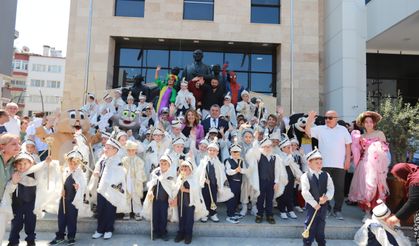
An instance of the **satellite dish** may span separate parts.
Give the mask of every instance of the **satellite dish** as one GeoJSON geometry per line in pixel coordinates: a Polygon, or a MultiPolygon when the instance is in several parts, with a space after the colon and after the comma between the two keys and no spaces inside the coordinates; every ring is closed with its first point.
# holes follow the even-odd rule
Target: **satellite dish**
{"type": "Polygon", "coordinates": [[[31,50],[26,46],[23,46],[22,49],[23,52],[27,53],[31,50]]]}

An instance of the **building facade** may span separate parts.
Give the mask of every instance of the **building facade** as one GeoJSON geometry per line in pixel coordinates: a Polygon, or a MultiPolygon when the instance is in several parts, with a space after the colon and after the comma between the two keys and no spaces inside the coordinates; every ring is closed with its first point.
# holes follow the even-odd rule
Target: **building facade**
{"type": "Polygon", "coordinates": [[[0,15],[0,80],[3,80],[2,76],[10,76],[12,71],[11,67],[13,54],[13,42],[16,37],[17,39],[17,33],[15,30],[16,13],[17,5],[17,1],[13,0],[5,0],[1,2],[0,15]]]}
{"type": "MultiPolygon", "coordinates": [[[[177,0],[105,0],[97,1],[93,0],[91,40],[88,69],[87,91],[100,95],[109,89],[129,85],[135,76],[141,75],[145,77],[147,82],[152,82],[156,65],[161,65],[166,72],[175,65],[181,68],[193,62],[192,51],[199,48],[204,51],[204,63],[209,65],[229,63],[229,69],[234,70],[238,73],[238,80],[246,89],[277,97],[277,103],[282,105],[286,112],[305,112],[309,110],[318,110],[322,105],[320,98],[322,85],[320,69],[322,45],[320,37],[323,29],[322,4],[317,1],[305,0],[294,1],[293,40],[291,36],[291,1],[267,0],[232,0],[228,1],[216,0],[181,1],[177,0]],[[291,43],[294,47],[293,64],[293,106],[291,110],[291,43]]],[[[81,107],[84,88],[89,19],[89,1],[76,0],[71,2],[69,31],[67,53],[65,97],[63,104],[64,108],[81,107]]]]}
{"type": "Polygon", "coordinates": [[[389,0],[370,0],[367,5],[367,41],[366,45],[367,49],[367,81],[368,95],[374,107],[378,107],[382,99],[389,96],[394,97],[401,95],[405,101],[415,105],[418,101],[419,97],[419,72],[418,68],[419,60],[419,2],[408,0],[393,1],[389,0]]]}
{"type": "Polygon", "coordinates": [[[22,115],[31,115],[35,112],[45,112],[49,114],[61,109],[61,103],[62,105],[64,87],[65,65],[65,58],[50,56],[31,55],[29,58],[28,69],[28,75],[26,81],[25,107],[22,115]]]}

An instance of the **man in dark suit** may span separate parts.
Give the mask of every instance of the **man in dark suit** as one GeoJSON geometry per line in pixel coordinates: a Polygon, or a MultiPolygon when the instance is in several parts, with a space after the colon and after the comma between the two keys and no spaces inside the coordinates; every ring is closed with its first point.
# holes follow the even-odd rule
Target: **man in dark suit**
{"type": "Polygon", "coordinates": [[[203,125],[205,134],[207,134],[210,128],[214,127],[220,130],[223,128],[225,133],[228,130],[229,126],[228,122],[226,120],[218,118],[220,117],[220,106],[216,104],[215,104],[211,106],[210,111],[210,117],[207,118],[202,121],[201,124],[203,125]]]}

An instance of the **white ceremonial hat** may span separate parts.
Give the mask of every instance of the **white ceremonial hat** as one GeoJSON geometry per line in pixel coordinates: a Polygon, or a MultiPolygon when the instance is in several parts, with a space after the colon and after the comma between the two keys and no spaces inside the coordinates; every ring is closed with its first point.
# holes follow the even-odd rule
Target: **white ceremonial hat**
{"type": "Polygon", "coordinates": [[[219,143],[218,145],[217,140],[219,139],[215,138],[214,139],[208,146],[208,148],[214,148],[218,150],[219,150],[219,143]]]}
{"type": "Polygon", "coordinates": [[[291,142],[290,142],[288,137],[286,136],[288,135],[283,134],[283,136],[282,134],[283,138],[279,144],[278,147],[281,148],[288,146],[292,145],[291,144],[291,142]]]}
{"type": "Polygon", "coordinates": [[[268,138],[265,137],[265,138],[261,140],[260,145],[261,147],[268,146],[272,145],[272,141],[268,138]]]}
{"type": "Polygon", "coordinates": [[[169,108],[168,107],[164,107],[161,109],[161,113],[169,113],[169,108]]]}
{"type": "Polygon", "coordinates": [[[245,94],[250,95],[248,91],[246,90],[244,90],[241,92],[241,96],[245,95],[247,95],[245,94]]]}
{"type": "Polygon", "coordinates": [[[154,129],[152,134],[155,135],[164,135],[164,131],[159,128],[156,128],[154,129]]]}
{"type": "Polygon", "coordinates": [[[118,141],[119,139],[119,138],[123,136],[127,136],[127,133],[125,131],[121,131],[117,133],[116,138],[118,141]]]}
{"type": "Polygon", "coordinates": [[[230,152],[240,152],[242,151],[242,147],[238,144],[235,144],[235,143],[231,145],[230,148],[230,152]]]}
{"type": "Polygon", "coordinates": [[[384,219],[390,216],[391,212],[383,201],[379,200],[376,202],[379,203],[376,207],[373,208],[372,212],[374,216],[378,219],[384,219]]]}
{"type": "Polygon", "coordinates": [[[290,139],[291,144],[295,144],[299,145],[299,141],[295,138],[291,138],[293,139],[290,139]]]}
{"type": "Polygon", "coordinates": [[[127,101],[128,99],[133,100],[134,100],[134,98],[131,93],[131,91],[130,91],[127,97],[127,101]]]}
{"type": "Polygon", "coordinates": [[[217,133],[218,135],[219,131],[216,127],[213,127],[209,129],[208,133],[217,133]]]}
{"type": "Polygon", "coordinates": [[[226,92],[228,93],[224,96],[224,99],[228,99],[231,100],[231,97],[230,92],[226,92]]]}
{"type": "Polygon", "coordinates": [[[112,99],[112,97],[107,91],[103,97],[103,100],[110,99],[108,98],[112,99]]]}
{"type": "Polygon", "coordinates": [[[188,81],[185,80],[185,77],[183,77],[181,83],[181,84],[188,85],[188,81]]]}
{"type": "Polygon", "coordinates": [[[178,120],[172,120],[171,124],[172,128],[181,128],[182,127],[182,123],[178,120]]]}
{"type": "Polygon", "coordinates": [[[26,145],[35,145],[35,142],[33,140],[29,139],[28,138],[25,142],[26,145]]]}
{"type": "Polygon", "coordinates": [[[101,131],[101,137],[104,138],[110,138],[111,137],[111,133],[105,131],[101,131]]]}
{"type": "Polygon", "coordinates": [[[208,140],[206,139],[202,139],[199,144],[203,144],[208,146],[209,144],[208,140]]]}
{"type": "Polygon", "coordinates": [[[82,161],[83,160],[83,156],[81,152],[76,149],[72,150],[70,152],[66,153],[65,158],[67,160],[71,158],[73,158],[78,159],[82,161]]]}
{"type": "Polygon", "coordinates": [[[141,91],[139,95],[139,99],[146,99],[146,96],[142,94],[144,93],[141,91]]]}
{"type": "Polygon", "coordinates": [[[170,164],[168,165],[172,165],[172,160],[168,154],[163,154],[160,158],[160,160],[165,160],[170,164]]]}
{"type": "Polygon", "coordinates": [[[107,144],[108,144],[114,147],[119,150],[121,149],[121,147],[120,143],[116,140],[112,138],[109,138],[106,143],[107,144]]]}
{"type": "Polygon", "coordinates": [[[32,163],[34,163],[34,159],[32,155],[30,153],[26,152],[21,152],[15,157],[15,161],[23,159],[29,160],[32,163]]]}
{"type": "Polygon", "coordinates": [[[181,137],[177,137],[179,138],[175,138],[172,142],[172,145],[180,144],[184,145],[185,144],[185,140],[181,137]]]}
{"type": "Polygon", "coordinates": [[[313,159],[320,158],[322,159],[321,153],[319,152],[317,148],[315,148],[315,149],[307,154],[306,155],[305,157],[307,161],[309,161],[313,159]]]}
{"type": "Polygon", "coordinates": [[[269,137],[271,140],[281,140],[281,136],[279,131],[276,131],[272,133],[269,137]]]}
{"type": "Polygon", "coordinates": [[[138,148],[138,144],[136,142],[129,140],[126,142],[125,148],[128,149],[133,149],[137,150],[138,148]]]}
{"type": "Polygon", "coordinates": [[[88,93],[87,96],[94,99],[96,98],[94,94],[92,93],[88,93]]]}
{"type": "Polygon", "coordinates": [[[191,162],[187,160],[182,160],[180,164],[180,166],[188,166],[192,172],[193,169],[193,166],[191,162]]]}

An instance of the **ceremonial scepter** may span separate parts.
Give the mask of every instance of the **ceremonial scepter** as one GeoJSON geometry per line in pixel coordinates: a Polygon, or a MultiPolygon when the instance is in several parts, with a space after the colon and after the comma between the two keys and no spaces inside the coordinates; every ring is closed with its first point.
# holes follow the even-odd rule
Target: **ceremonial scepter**
{"type": "MultiPolygon", "coordinates": [[[[47,137],[45,140],[48,145],[48,150],[47,148],[48,154],[48,156],[51,156],[51,146],[54,141],[54,138],[52,137],[47,137]]],[[[47,169],[47,190],[49,190],[50,176],[50,168],[48,164],[47,169]]]]}

